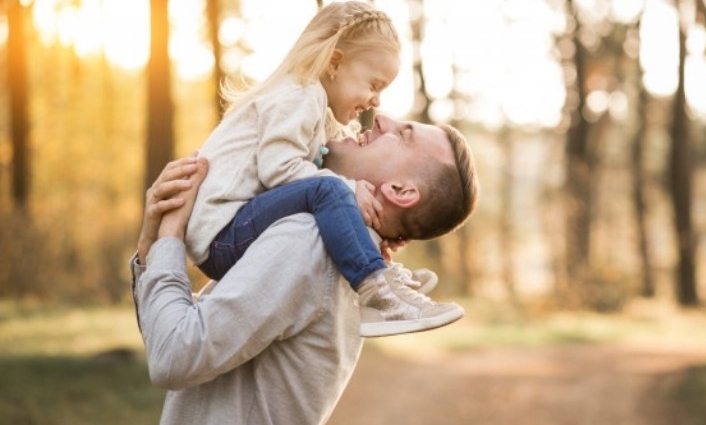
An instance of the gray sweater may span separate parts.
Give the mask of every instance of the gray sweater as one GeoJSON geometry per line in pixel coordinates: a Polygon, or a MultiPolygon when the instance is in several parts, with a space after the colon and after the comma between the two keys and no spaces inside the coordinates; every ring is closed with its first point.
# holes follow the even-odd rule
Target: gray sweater
{"type": "Polygon", "coordinates": [[[324,249],[313,216],[306,214],[298,214],[278,221],[257,239],[242,258],[217,285],[208,285],[197,298],[192,296],[185,267],[186,256],[183,243],[175,238],[162,238],[153,245],[149,253],[146,270],[133,261],[132,266],[136,281],[134,292],[152,382],[168,390],[160,424],[165,425],[208,425],[325,424],[348,382],[360,354],[362,340],[359,335],[359,311],[356,305],[357,296],[340,276],[324,249]]]}

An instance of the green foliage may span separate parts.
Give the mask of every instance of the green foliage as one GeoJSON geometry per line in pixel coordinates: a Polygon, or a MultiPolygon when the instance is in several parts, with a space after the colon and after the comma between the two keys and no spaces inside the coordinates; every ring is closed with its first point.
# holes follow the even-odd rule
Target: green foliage
{"type": "Polygon", "coordinates": [[[8,424],[37,424],[52,425],[68,424],[81,425],[154,424],[158,422],[165,391],[153,387],[149,381],[145,364],[141,362],[103,359],[104,358],[29,356],[25,357],[0,357],[0,374],[4,377],[0,382],[0,422],[8,424]]]}

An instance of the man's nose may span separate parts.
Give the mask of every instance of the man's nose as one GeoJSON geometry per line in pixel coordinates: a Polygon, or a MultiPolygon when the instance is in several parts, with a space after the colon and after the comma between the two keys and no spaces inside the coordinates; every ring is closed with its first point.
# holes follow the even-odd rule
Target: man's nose
{"type": "Polygon", "coordinates": [[[386,115],[379,113],[375,114],[375,119],[379,128],[384,132],[389,131],[393,131],[396,123],[392,118],[386,115]]]}

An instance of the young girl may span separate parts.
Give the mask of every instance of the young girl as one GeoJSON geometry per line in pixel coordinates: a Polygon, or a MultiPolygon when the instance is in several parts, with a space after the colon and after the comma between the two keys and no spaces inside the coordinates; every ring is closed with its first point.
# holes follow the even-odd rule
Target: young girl
{"type": "Polygon", "coordinates": [[[277,69],[263,82],[244,92],[224,88],[224,98],[229,103],[225,116],[201,149],[201,154],[209,159],[209,173],[200,189],[187,230],[186,242],[190,257],[208,277],[218,280],[231,268],[255,239],[269,226],[280,218],[302,212],[313,214],[327,250],[340,271],[359,295],[362,336],[378,336],[425,330],[445,325],[461,317],[464,313],[457,305],[436,303],[410,289],[407,285],[418,285],[399,264],[386,264],[365,223],[378,226],[377,210],[381,207],[373,195],[374,187],[365,181],[349,181],[321,167],[328,140],[353,130],[346,126],[367,109],[379,106],[379,94],[392,82],[398,72],[400,47],[397,34],[388,16],[364,2],[333,2],[320,10],[307,26],[277,69]]]}

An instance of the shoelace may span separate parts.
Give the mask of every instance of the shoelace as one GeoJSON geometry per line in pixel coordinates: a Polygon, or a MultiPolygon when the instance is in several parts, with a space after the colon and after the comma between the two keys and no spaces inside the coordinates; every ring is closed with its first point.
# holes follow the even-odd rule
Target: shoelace
{"type": "Polygon", "coordinates": [[[391,267],[397,274],[395,280],[402,283],[406,286],[415,288],[419,288],[422,283],[412,279],[412,273],[409,269],[405,268],[399,263],[391,263],[391,267]]]}
{"type": "Polygon", "coordinates": [[[407,285],[401,285],[397,289],[412,298],[417,300],[434,304],[433,300],[427,296],[419,292],[412,289],[407,285]]]}

